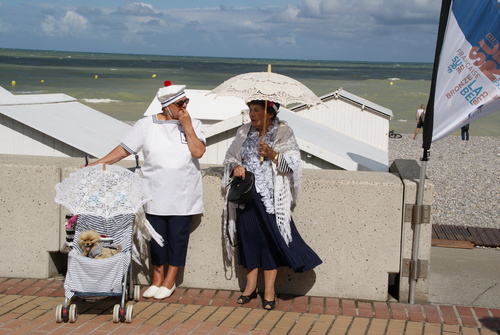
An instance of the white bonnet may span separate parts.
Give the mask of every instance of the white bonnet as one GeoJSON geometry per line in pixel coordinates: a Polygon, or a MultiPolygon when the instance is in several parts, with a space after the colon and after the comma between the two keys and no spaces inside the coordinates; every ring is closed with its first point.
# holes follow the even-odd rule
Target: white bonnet
{"type": "Polygon", "coordinates": [[[164,84],[165,86],[159,89],[157,93],[157,98],[163,107],[167,106],[181,98],[186,96],[184,90],[186,86],[184,85],[172,85],[171,81],[165,81],[164,84]]]}

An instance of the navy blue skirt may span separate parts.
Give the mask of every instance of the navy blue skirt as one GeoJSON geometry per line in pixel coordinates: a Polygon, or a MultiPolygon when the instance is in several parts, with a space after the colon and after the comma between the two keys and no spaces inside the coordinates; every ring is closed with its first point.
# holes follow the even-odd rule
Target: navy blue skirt
{"type": "Polygon", "coordinates": [[[305,242],[300,235],[292,219],[290,225],[292,237],[292,241],[288,246],[280,233],[276,224],[276,218],[274,214],[268,214],[262,201],[259,193],[255,192],[255,199],[251,204],[247,204],[244,209],[238,209],[237,235],[238,239],[238,261],[244,268],[249,270],[262,267],[265,270],[274,270],[281,266],[288,266],[296,272],[304,272],[313,268],[322,263],[321,259],[317,255],[305,242]]]}

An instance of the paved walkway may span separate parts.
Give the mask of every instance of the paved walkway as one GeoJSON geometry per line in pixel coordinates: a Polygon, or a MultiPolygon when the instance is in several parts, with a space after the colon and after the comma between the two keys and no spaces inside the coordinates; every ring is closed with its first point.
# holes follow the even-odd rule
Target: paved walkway
{"type": "Polygon", "coordinates": [[[256,299],[243,307],[235,304],[240,292],[233,291],[184,288],[178,288],[170,298],[159,301],[141,298],[134,306],[134,315],[132,323],[112,323],[112,307],[120,301],[116,298],[108,298],[94,302],[75,299],[79,315],[75,323],[55,323],[55,306],[64,302],[63,281],[56,279],[43,280],[31,279],[0,278],[0,334],[201,334],[315,334],[454,334],[500,334],[500,309],[432,304],[424,305],[415,305],[393,302],[382,302],[303,296],[279,296],[277,309],[269,312],[262,309],[260,299],[256,299]]]}

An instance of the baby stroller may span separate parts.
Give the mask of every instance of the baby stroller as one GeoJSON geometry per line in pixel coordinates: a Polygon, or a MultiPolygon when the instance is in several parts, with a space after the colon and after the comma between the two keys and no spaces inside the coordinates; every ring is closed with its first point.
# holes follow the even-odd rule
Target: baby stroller
{"type": "Polygon", "coordinates": [[[133,317],[133,305],[126,306],[126,302],[132,299],[137,302],[140,298],[140,285],[133,285],[131,259],[132,239],[132,226],[134,219],[134,214],[117,215],[108,219],[96,216],[80,214],[77,219],[72,249],[68,255],[68,268],[64,285],[65,291],[65,299],[64,304],[59,304],[56,308],[56,322],[75,322],[77,318],[77,311],[76,304],[71,304],[72,298],[76,296],[89,300],[110,296],[121,296],[121,303],[114,306],[113,313],[113,323],[123,322],[130,323],[133,317]],[[119,251],[118,245],[122,250],[111,257],[100,259],[92,257],[99,255],[97,250],[94,255],[84,256],[79,241],[82,232],[96,230],[101,237],[101,243],[98,247],[104,247],[119,251]]]}
{"type": "Polygon", "coordinates": [[[71,304],[71,299],[76,296],[89,300],[94,300],[109,296],[121,296],[121,303],[114,306],[113,313],[113,322],[131,322],[133,315],[133,304],[126,306],[128,300],[133,299],[137,302],[140,297],[140,286],[133,284],[131,262],[132,258],[134,221],[135,215],[150,198],[147,184],[138,174],[121,167],[100,164],[78,170],[56,186],[56,202],[65,206],[77,216],[72,248],[68,255],[68,267],[64,284],[65,292],[65,302],[56,306],[56,322],[75,322],[77,318],[77,304],[71,304]],[[96,231],[98,235],[95,239],[101,241],[93,251],[84,253],[79,243],[80,235],[87,231],[96,231]],[[107,253],[108,258],[101,257],[107,253]]]}

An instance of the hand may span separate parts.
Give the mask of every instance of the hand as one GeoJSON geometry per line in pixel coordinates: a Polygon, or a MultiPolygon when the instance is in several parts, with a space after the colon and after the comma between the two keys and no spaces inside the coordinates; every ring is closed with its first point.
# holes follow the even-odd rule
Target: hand
{"type": "Polygon", "coordinates": [[[243,179],[245,179],[245,172],[246,172],[245,168],[239,165],[238,165],[233,168],[233,173],[234,177],[239,177],[243,179]]]}
{"type": "Polygon", "coordinates": [[[267,143],[265,142],[259,142],[259,154],[264,157],[269,158],[267,159],[273,160],[277,153],[269,147],[267,143]]]}
{"type": "Polygon", "coordinates": [[[184,128],[191,127],[192,125],[192,123],[190,115],[187,110],[188,109],[182,108],[181,108],[178,113],[178,119],[181,124],[184,128]]]}

